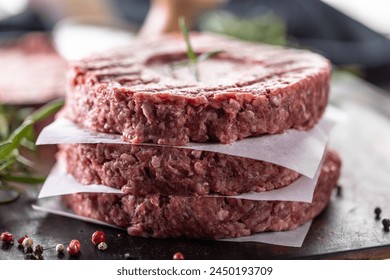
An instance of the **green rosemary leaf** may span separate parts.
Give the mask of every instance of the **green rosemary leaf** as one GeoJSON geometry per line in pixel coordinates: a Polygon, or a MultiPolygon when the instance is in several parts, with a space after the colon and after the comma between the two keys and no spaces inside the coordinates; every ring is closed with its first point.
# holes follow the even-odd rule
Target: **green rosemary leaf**
{"type": "Polygon", "coordinates": [[[21,164],[25,166],[32,167],[34,167],[34,162],[24,157],[18,153],[15,157],[16,161],[21,164]]]}
{"type": "Polygon", "coordinates": [[[13,150],[14,150],[14,146],[12,142],[8,140],[1,143],[0,144],[0,159],[4,159],[5,158],[9,155],[10,155],[13,150]]]}
{"type": "Polygon", "coordinates": [[[23,123],[15,130],[12,133],[9,137],[8,140],[0,144],[0,158],[3,158],[10,154],[11,152],[19,147],[23,139],[27,138],[27,139],[31,138],[33,128],[33,124],[46,118],[51,115],[62,107],[64,103],[63,99],[53,102],[49,103],[36,111],[27,117],[23,123]]]}
{"type": "Polygon", "coordinates": [[[6,139],[9,134],[9,124],[7,119],[5,115],[4,114],[3,110],[1,109],[2,105],[0,108],[0,139],[6,139]]]}
{"type": "Polygon", "coordinates": [[[16,161],[17,160],[13,157],[9,157],[11,158],[8,158],[4,160],[3,159],[1,163],[0,164],[0,172],[4,170],[13,165],[16,161]]]}
{"type": "Polygon", "coordinates": [[[186,24],[185,21],[184,17],[180,17],[179,20],[179,26],[180,28],[186,44],[187,50],[187,55],[190,62],[195,63],[196,63],[197,59],[197,56],[193,50],[191,44],[189,36],[189,32],[186,24]]]}
{"type": "Polygon", "coordinates": [[[275,45],[286,45],[286,25],[283,19],[272,13],[267,13],[252,17],[238,17],[230,13],[223,11],[215,11],[203,15],[199,23],[200,30],[204,31],[222,34],[238,38],[244,40],[262,42],[275,45]]]}
{"type": "Polygon", "coordinates": [[[222,50],[215,50],[217,51],[213,51],[205,53],[204,53],[198,56],[197,61],[198,59],[198,62],[204,61],[223,52],[225,51],[222,50]]]}
{"type": "Polygon", "coordinates": [[[21,147],[22,146],[28,149],[28,150],[35,151],[36,151],[36,146],[34,142],[35,141],[30,140],[30,138],[24,138],[26,139],[22,139],[21,143],[21,147]]]}
{"type": "Polygon", "coordinates": [[[9,140],[10,142],[11,140],[14,149],[18,147],[19,146],[22,139],[27,137],[32,128],[33,123],[31,120],[27,120],[24,122],[10,135],[9,140]]]}
{"type": "Polygon", "coordinates": [[[21,140],[20,144],[23,145],[24,142],[27,141],[33,141],[31,142],[35,141],[34,128],[32,124],[30,127],[31,128],[27,130],[29,131],[26,131],[25,137],[21,140]]]}
{"type": "Polygon", "coordinates": [[[44,182],[45,178],[43,177],[26,176],[20,175],[22,176],[7,175],[9,174],[1,176],[2,179],[9,182],[27,183],[32,184],[39,184],[44,182]]]}
{"type": "Polygon", "coordinates": [[[60,100],[56,100],[45,105],[36,111],[34,112],[26,118],[26,121],[30,120],[34,123],[38,122],[44,119],[58,111],[64,104],[64,99],[58,99],[60,100]]]}

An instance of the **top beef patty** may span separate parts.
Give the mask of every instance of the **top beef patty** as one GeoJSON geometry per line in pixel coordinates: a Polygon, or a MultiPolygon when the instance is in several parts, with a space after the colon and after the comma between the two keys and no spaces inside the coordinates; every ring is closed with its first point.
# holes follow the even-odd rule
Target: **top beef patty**
{"type": "Polygon", "coordinates": [[[330,63],[324,58],[308,51],[243,42],[219,36],[206,34],[191,34],[192,45],[198,55],[215,50],[223,50],[219,54],[199,63],[195,66],[186,66],[186,46],[180,34],[172,34],[136,41],[128,46],[88,58],[74,63],[68,77],[67,103],[64,112],[66,116],[80,125],[97,131],[111,133],[121,133],[126,141],[134,143],[153,143],[173,145],[184,145],[190,141],[197,142],[213,141],[226,143],[252,136],[281,133],[290,128],[309,129],[315,125],[322,115],[327,104],[329,89],[330,63]],[[199,80],[195,79],[195,72],[199,73],[199,80]]]}

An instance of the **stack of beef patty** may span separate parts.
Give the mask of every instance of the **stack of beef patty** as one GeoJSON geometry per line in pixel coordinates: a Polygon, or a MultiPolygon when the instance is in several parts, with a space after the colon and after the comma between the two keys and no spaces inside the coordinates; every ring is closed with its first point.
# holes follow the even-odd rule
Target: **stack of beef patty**
{"type": "Polygon", "coordinates": [[[322,116],[327,104],[329,92],[330,63],[322,57],[307,51],[247,43],[213,35],[191,34],[191,41],[198,56],[214,50],[223,50],[216,55],[193,64],[186,64],[186,47],[181,35],[172,34],[138,41],[130,46],[97,55],[74,63],[70,72],[65,110],[61,113],[81,127],[100,132],[122,134],[124,140],[132,144],[78,144],[60,145],[59,158],[65,161],[68,173],[83,184],[102,184],[122,190],[123,194],[87,193],[65,195],[63,201],[78,214],[127,228],[129,235],[160,237],[190,237],[213,238],[239,237],[266,231],[277,231],[294,229],[312,219],[322,211],[329,201],[331,192],[339,177],[341,161],[334,151],[326,151],[312,203],[288,201],[255,201],[228,197],[251,191],[262,192],[285,187],[302,176],[295,171],[267,162],[217,153],[179,148],[191,142],[218,142],[225,145],[249,137],[260,137],[264,134],[284,133],[288,129],[308,130],[314,127],[322,116]],[[223,195],[213,197],[209,194],[223,195]]]}

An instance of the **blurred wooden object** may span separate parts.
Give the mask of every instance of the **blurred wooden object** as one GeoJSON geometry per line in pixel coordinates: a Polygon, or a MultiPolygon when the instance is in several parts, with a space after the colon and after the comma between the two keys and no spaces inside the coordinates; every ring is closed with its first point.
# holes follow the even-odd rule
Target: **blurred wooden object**
{"type": "Polygon", "coordinates": [[[64,18],[72,17],[77,16],[89,16],[111,18],[115,17],[113,10],[108,1],[102,0],[39,0],[30,0],[31,5],[40,13],[43,18],[48,18],[54,23],[64,18]]]}
{"type": "Polygon", "coordinates": [[[138,36],[151,36],[168,32],[179,31],[178,20],[181,16],[185,18],[189,26],[191,27],[195,18],[202,13],[219,5],[228,1],[224,0],[153,0],[151,7],[138,36]]]}

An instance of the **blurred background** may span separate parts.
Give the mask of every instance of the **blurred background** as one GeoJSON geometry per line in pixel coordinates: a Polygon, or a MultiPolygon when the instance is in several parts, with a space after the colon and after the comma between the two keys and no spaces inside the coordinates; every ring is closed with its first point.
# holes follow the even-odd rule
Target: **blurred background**
{"type": "MultiPolygon", "coordinates": [[[[177,30],[177,17],[182,14],[192,23],[191,28],[195,30],[207,31],[225,34],[247,40],[309,49],[322,54],[331,60],[336,69],[347,70],[385,89],[390,89],[388,74],[390,69],[390,27],[389,6],[386,1],[376,0],[359,0],[355,1],[341,0],[206,0],[75,0],[0,0],[0,45],[6,47],[13,43],[15,48],[17,44],[30,52],[51,54],[51,69],[56,72],[51,80],[56,82],[47,84],[42,97],[22,97],[29,102],[41,103],[52,96],[61,95],[61,87],[56,88],[64,65],[53,57],[54,52],[59,52],[61,56],[67,59],[77,59],[94,52],[129,42],[137,35],[152,36],[159,33],[177,30]],[[34,32],[42,32],[50,37],[40,36],[31,36],[16,43],[16,39],[34,32]]],[[[10,82],[5,85],[3,80],[0,84],[0,97],[2,102],[21,103],[21,98],[13,96],[6,97],[17,89],[9,90],[10,82]]],[[[5,60],[0,53],[0,63],[18,65],[17,69],[21,69],[17,57],[5,60]]],[[[39,73],[43,71],[39,66],[34,72],[39,73]]],[[[12,82],[12,75],[6,72],[7,76],[12,82]]],[[[29,65],[34,65],[32,57],[29,65]]]]}

